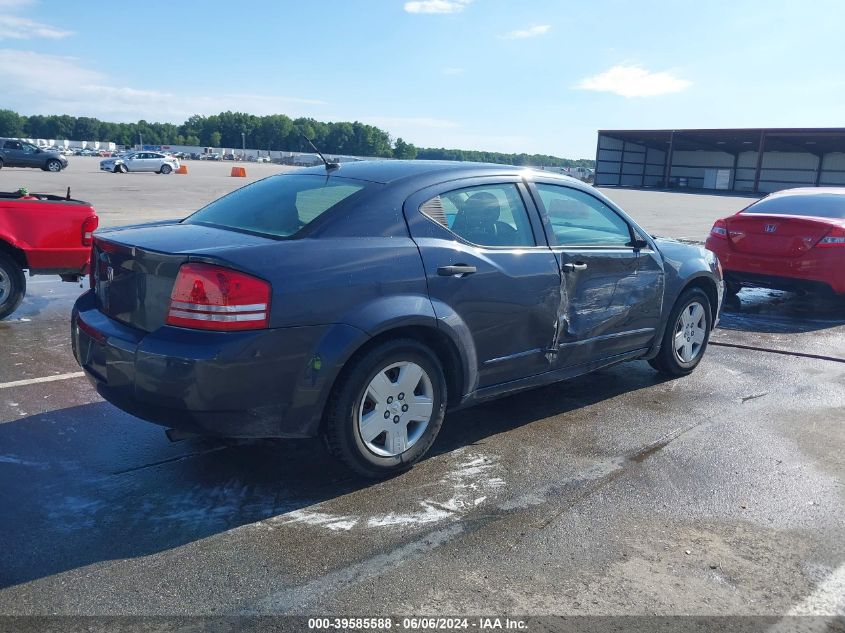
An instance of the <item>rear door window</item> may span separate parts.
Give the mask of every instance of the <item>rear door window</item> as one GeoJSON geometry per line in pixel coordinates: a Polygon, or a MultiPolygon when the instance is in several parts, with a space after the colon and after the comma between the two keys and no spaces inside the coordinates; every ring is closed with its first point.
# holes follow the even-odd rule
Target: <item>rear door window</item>
{"type": "Polygon", "coordinates": [[[237,190],[213,202],[186,219],[185,223],[204,224],[282,238],[291,236],[323,214],[343,202],[350,201],[366,187],[365,183],[354,180],[313,175],[284,175],[267,178],[237,190]]]}
{"type": "Polygon", "coordinates": [[[471,243],[482,246],[507,247],[524,247],[536,245],[525,205],[515,184],[508,183],[464,188],[445,193],[420,205],[422,213],[447,228],[452,232],[471,243]]]}

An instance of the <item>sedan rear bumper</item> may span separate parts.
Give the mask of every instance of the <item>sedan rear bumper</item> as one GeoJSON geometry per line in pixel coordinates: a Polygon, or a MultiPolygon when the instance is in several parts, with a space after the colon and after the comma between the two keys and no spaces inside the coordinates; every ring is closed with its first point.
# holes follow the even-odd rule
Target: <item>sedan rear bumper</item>
{"type": "Polygon", "coordinates": [[[743,253],[734,250],[722,239],[711,237],[707,239],[706,247],[717,254],[724,270],[726,281],[784,289],[826,287],[839,294],[845,294],[845,248],[813,248],[800,257],[781,257],[743,253]]]}
{"type": "Polygon", "coordinates": [[[331,326],[298,327],[236,332],[206,332],[166,326],[149,334],[110,318],[97,309],[94,294],[89,291],[78,300],[72,315],[72,347],[77,361],[102,397],[124,411],[153,423],[193,433],[226,437],[308,437],[316,434],[326,393],[336,373],[334,364],[315,361],[315,351],[331,326]]]}

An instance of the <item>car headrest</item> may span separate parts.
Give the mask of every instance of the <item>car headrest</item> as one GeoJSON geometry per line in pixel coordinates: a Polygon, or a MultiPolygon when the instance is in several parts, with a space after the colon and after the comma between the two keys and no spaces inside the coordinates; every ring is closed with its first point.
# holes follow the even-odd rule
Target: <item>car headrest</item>
{"type": "Polygon", "coordinates": [[[283,196],[277,200],[277,205],[272,212],[275,217],[274,222],[283,230],[294,234],[302,225],[298,210],[296,193],[292,193],[283,196]]]}
{"type": "Polygon", "coordinates": [[[500,214],[500,206],[496,196],[488,192],[479,192],[472,195],[464,201],[461,210],[469,224],[480,225],[491,225],[498,221],[500,214]]]}

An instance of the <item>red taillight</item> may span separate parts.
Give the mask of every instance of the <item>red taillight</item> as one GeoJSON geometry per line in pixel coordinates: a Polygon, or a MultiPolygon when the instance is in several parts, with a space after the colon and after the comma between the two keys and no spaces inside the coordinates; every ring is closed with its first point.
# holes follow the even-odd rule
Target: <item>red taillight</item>
{"type": "Polygon", "coordinates": [[[97,215],[92,215],[85,219],[82,225],[81,234],[82,246],[91,246],[93,242],[93,232],[97,229],[99,220],[97,215]]]}
{"type": "Polygon", "coordinates": [[[196,329],[228,331],[267,328],[269,323],[270,300],[271,288],[269,283],[257,278],[225,267],[201,263],[188,263],[181,266],[172,291],[166,324],[196,329]]]}
{"type": "Polygon", "coordinates": [[[839,227],[834,228],[816,244],[816,248],[845,247],[845,228],[839,227]]]}
{"type": "Polygon", "coordinates": [[[725,220],[717,220],[714,224],[711,230],[711,235],[715,237],[723,239],[727,239],[727,225],[725,220]]]}

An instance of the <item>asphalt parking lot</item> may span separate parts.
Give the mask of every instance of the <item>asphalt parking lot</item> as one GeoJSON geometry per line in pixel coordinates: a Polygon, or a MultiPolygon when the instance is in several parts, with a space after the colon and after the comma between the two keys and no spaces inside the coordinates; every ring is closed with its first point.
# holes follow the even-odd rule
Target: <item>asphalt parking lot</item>
{"type": "MultiPolygon", "coordinates": [[[[184,217],[211,201],[247,183],[295,168],[279,165],[222,161],[184,161],[189,173],[185,175],[172,174],[165,176],[152,173],[116,174],[99,171],[99,157],[69,157],[69,168],[57,174],[33,169],[18,169],[6,168],[0,171],[0,190],[16,190],[24,185],[34,192],[62,194],[70,187],[72,196],[95,204],[102,227],[184,217]],[[234,165],[246,167],[247,178],[229,176],[234,165]]],[[[690,193],[603,188],[602,190],[647,228],[660,235],[703,241],[715,219],[740,210],[752,202],[756,197],[717,194],[707,195],[690,193]]]]}
{"type": "MultiPolygon", "coordinates": [[[[361,482],[333,464],[317,441],[228,443],[192,440],[170,444],[160,428],[140,421],[102,401],[79,372],[69,346],[69,312],[80,287],[44,277],[32,279],[22,308],[0,326],[0,615],[346,614],[363,616],[416,614],[723,615],[845,615],[845,302],[748,289],[727,305],[704,361],[692,376],[675,380],[660,378],[645,362],[635,362],[449,415],[430,456],[408,473],[383,482],[361,482]]],[[[181,215],[244,182],[226,175],[232,164],[188,162],[188,176],[99,173],[94,159],[76,158],[63,174],[3,169],[0,188],[55,192],[71,186],[74,196],[93,201],[106,226],[181,215]]],[[[609,189],[609,195],[654,233],[703,240],[714,218],[746,206],[748,198],[609,189]]],[[[248,181],[281,170],[278,166],[247,164],[248,181]]]]}

